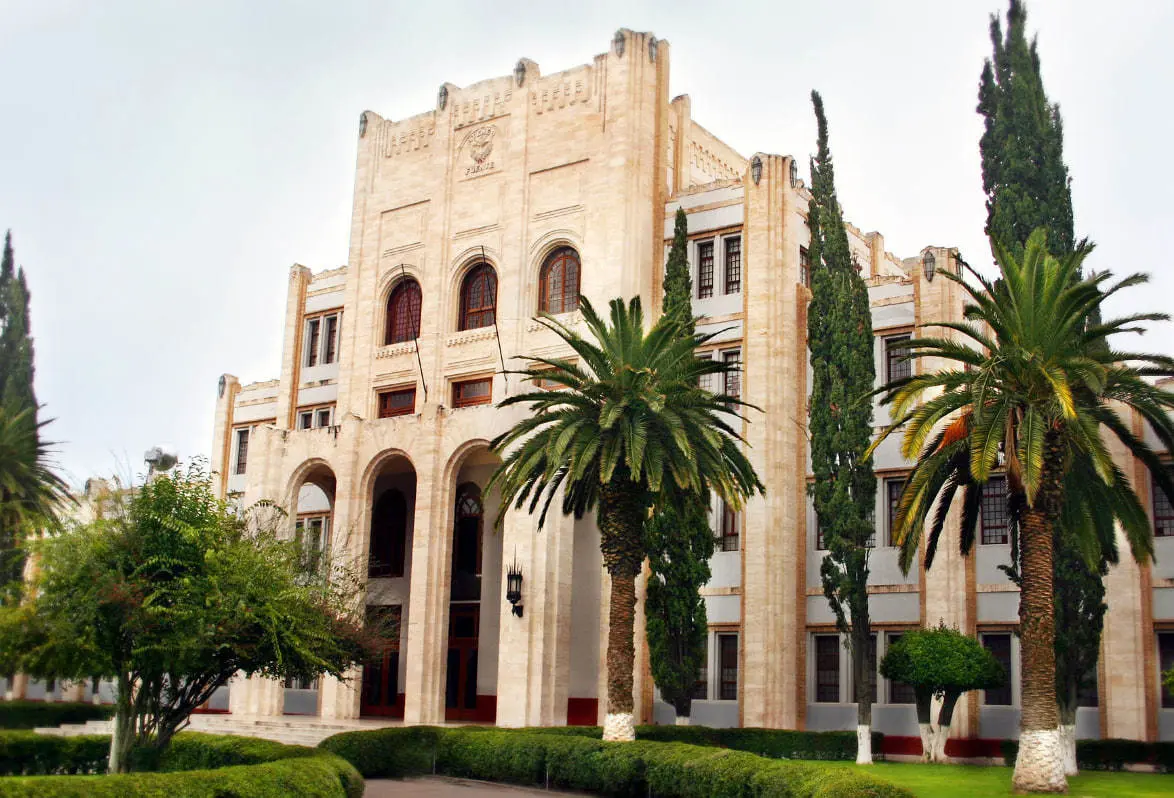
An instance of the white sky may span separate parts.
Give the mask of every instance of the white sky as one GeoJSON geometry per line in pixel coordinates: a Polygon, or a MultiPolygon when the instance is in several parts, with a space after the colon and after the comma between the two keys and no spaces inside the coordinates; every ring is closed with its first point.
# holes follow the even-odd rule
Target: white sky
{"type": "MultiPolygon", "coordinates": [[[[186,457],[209,452],[217,376],[230,371],[246,382],[278,376],[287,272],[294,261],[318,270],[346,263],[358,117],[365,108],[395,120],[427,110],[444,80],[461,85],[509,73],[520,56],[530,57],[547,74],[590,61],[621,27],[650,31],[672,44],[671,92],[691,94],[695,119],[745,155],[758,151],[797,155],[804,164],[815,145],[809,90],[819,88],[827,106],[840,197],[853,224],[884,233],[888,250],[907,257],[927,244],[957,246],[974,265],[988,263],[978,149],[977,80],[988,46],[988,15],[1006,8],[1005,0],[825,0],[821,2],[546,2],[205,2],[0,0],[0,230],[12,227],[17,257],[31,280],[38,395],[69,479],[140,469],[144,449],[168,443],[186,457]]],[[[1170,310],[1174,279],[1162,237],[1174,213],[1171,153],[1174,2],[1030,0],[1029,28],[1039,33],[1046,89],[1062,107],[1078,232],[1099,242],[1092,268],[1153,272],[1152,285],[1127,296],[1114,310],[1170,310]]],[[[1174,354],[1174,326],[1163,324],[1136,346],[1174,354]]]]}

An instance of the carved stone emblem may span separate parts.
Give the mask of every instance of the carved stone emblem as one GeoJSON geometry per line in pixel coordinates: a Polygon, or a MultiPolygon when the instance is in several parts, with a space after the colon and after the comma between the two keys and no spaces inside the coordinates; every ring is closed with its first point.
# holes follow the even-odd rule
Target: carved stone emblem
{"type": "Polygon", "coordinates": [[[492,125],[485,125],[473,129],[467,134],[461,144],[461,148],[466,148],[471,162],[464,170],[464,177],[470,177],[493,171],[497,168],[497,164],[492,157],[497,129],[492,125]]]}

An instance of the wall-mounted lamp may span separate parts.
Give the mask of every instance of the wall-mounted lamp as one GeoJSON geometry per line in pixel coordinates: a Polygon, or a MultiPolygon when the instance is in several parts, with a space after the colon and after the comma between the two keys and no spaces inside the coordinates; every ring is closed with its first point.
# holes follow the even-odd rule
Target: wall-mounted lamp
{"type": "Polygon", "coordinates": [[[923,257],[923,271],[927,281],[932,283],[936,270],[936,259],[932,251],[927,251],[923,257]]]}
{"type": "Polygon", "coordinates": [[[518,617],[523,617],[523,610],[521,590],[523,578],[521,567],[517,562],[515,557],[514,562],[510,565],[507,574],[507,582],[506,599],[512,606],[512,613],[518,617]]]}
{"type": "Polygon", "coordinates": [[[755,185],[758,185],[760,181],[763,167],[762,160],[757,154],[751,159],[750,170],[752,179],[755,185]]]}

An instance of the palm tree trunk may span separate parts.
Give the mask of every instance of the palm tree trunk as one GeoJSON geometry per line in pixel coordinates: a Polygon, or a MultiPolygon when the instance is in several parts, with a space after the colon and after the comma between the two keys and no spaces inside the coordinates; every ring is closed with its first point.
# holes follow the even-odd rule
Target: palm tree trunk
{"type": "Polygon", "coordinates": [[[607,656],[608,687],[607,708],[603,736],[603,740],[630,741],[635,739],[633,688],[635,652],[634,648],[635,580],[643,560],[643,525],[645,506],[640,494],[623,485],[627,480],[618,470],[612,484],[601,486],[599,521],[603,561],[611,578],[607,656]]]}
{"type": "Polygon", "coordinates": [[[1021,526],[1021,569],[1020,624],[1022,679],[1020,744],[1013,780],[1015,792],[1067,792],[1067,784],[1064,772],[1055,687],[1053,545],[1053,523],[1060,509],[1063,453],[1056,432],[1049,432],[1045,438],[1043,471],[1034,506],[1025,509],[1021,526]]]}

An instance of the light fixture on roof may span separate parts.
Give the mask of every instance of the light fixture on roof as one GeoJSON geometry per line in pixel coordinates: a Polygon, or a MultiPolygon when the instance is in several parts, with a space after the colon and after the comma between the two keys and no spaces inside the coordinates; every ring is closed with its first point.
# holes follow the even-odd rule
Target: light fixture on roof
{"type": "Polygon", "coordinates": [[[448,91],[447,86],[442,84],[438,92],[438,107],[442,112],[446,108],[448,97],[448,91]]]}
{"type": "Polygon", "coordinates": [[[657,58],[658,48],[658,40],[654,36],[649,39],[648,45],[649,57],[651,62],[655,63],[657,58]]]}
{"type": "Polygon", "coordinates": [[[792,157],[790,161],[790,184],[792,188],[797,187],[798,181],[798,168],[795,159],[792,157]]]}
{"type": "Polygon", "coordinates": [[[518,87],[521,87],[524,83],[526,75],[526,67],[523,60],[519,59],[514,70],[514,74],[518,87]]]}
{"type": "Polygon", "coordinates": [[[755,155],[751,160],[750,171],[752,179],[755,185],[759,184],[761,177],[763,165],[762,160],[759,155],[755,155]]]}
{"type": "Polygon", "coordinates": [[[626,41],[626,38],[622,29],[616,31],[613,41],[617,57],[623,58],[626,41]]]}
{"type": "Polygon", "coordinates": [[[932,251],[927,250],[923,257],[923,271],[927,281],[932,283],[936,270],[936,259],[932,251]]]}

